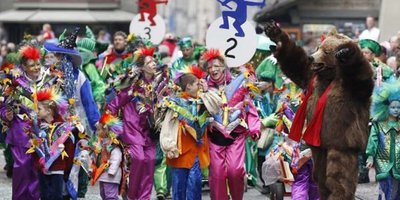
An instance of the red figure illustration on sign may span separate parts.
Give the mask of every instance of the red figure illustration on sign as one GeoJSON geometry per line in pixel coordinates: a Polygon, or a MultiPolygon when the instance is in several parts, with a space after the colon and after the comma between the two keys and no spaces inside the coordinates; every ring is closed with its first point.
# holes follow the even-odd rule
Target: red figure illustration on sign
{"type": "Polygon", "coordinates": [[[168,0],[161,1],[153,0],[139,0],[138,3],[140,15],[141,16],[139,20],[140,21],[145,21],[145,18],[144,13],[148,13],[149,14],[148,19],[151,23],[150,25],[153,26],[157,25],[156,24],[154,20],[155,15],[156,17],[157,11],[157,4],[163,4],[161,3],[167,4],[168,2],[168,0]]]}

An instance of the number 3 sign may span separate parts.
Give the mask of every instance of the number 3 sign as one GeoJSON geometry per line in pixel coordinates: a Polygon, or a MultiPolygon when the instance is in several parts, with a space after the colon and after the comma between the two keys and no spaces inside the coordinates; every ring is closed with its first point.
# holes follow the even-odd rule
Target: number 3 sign
{"type": "Polygon", "coordinates": [[[139,0],[138,3],[139,10],[139,14],[131,21],[130,28],[130,33],[133,33],[145,39],[150,40],[154,44],[158,44],[162,41],[166,31],[164,20],[157,14],[157,4],[167,4],[169,0],[139,0]]]}
{"type": "MultiPolygon", "coordinates": [[[[140,36],[141,37],[149,40],[154,44],[158,45],[157,44],[161,43],[163,39],[166,32],[166,26],[164,21],[159,15],[155,15],[154,19],[155,23],[155,25],[151,25],[152,21],[145,20],[141,21],[140,18],[141,18],[140,13],[133,18],[133,19],[130,24],[130,29],[129,27],[130,32],[140,36]]],[[[148,15],[146,12],[144,15],[148,15]]]]}

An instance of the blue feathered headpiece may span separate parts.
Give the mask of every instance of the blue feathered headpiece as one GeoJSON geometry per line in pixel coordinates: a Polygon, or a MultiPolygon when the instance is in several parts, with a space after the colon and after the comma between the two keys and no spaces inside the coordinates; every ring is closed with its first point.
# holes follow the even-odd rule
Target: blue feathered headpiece
{"type": "Polygon", "coordinates": [[[400,101],[400,81],[393,79],[392,79],[382,84],[382,86],[375,88],[372,100],[373,101],[372,106],[372,110],[371,112],[373,120],[378,121],[386,121],[389,116],[389,104],[393,101],[400,101]]]}

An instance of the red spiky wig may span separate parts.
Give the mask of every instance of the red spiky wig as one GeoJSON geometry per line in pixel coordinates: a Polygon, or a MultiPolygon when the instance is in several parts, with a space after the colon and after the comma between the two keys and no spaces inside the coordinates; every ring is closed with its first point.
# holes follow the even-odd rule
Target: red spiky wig
{"type": "Polygon", "coordinates": [[[26,59],[30,59],[35,60],[40,59],[41,56],[40,51],[40,50],[32,46],[28,45],[29,46],[25,46],[20,49],[19,52],[21,56],[22,57],[26,59]]]}
{"type": "Polygon", "coordinates": [[[51,100],[52,102],[54,94],[52,89],[48,88],[36,92],[36,97],[38,101],[42,101],[51,100]]]}
{"type": "Polygon", "coordinates": [[[218,49],[210,49],[205,52],[204,53],[202,57],[202,59],[206,61],[207,62],[211,61],[215,59],[223,59],[223,57],[218,49]]]}
{"type": "Polygon", "coordinates": [[[58,92],[53,88],[45,88],[34,93],[33,96],[39,102],[48,100],[49,101],[53,101],[57,105],[58,113],[61,116],[65,116],[67,113],[69,104],[65,97],[61,95],[62,94],[58,92]]]}
{"type": "Polygon", "coordinates": [[[181,77],[187,74],[191,74],[198,78],[199,79],[205,78],[206,77],[206,73],[200,68],[194,65],[190,66],[187,66],[181,70],[176,72],[175,74],[174,83],[178,83],[181,77]]]}
{"type": "Polygon", "coordinates": [[[196,66],[191,66],[186,69],[186,73],[190,73],[197,77],[199,79],[205,78],[206,74],[202,69],[196,66]]]}
{"type": "Polygon", "coordinates": [[[155,51],[155,48],[141,48],[134,52],[136,58],[144,56],[144,57],[149,56],[153,56],[155,51]]]}

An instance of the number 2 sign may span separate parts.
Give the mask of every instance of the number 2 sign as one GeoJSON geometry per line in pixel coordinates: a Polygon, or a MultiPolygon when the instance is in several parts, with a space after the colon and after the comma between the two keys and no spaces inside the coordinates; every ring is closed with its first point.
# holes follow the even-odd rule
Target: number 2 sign
{"type": "Polygon", "coordinates": [[[216,48],[221,50],[224,54],[228,67],[238,67],[248,62],[253,56],[256,50],[257,44],[257,39],[255,29],[247,20],[247,6],[265,6],[265,1],[259,3],[243,0],[216,0],[223,6],[229,10],[222,12],[222,16],[213,22],[208,29],[206,37],[206,44],[207,48],[216,48]]]}
{"type": "Polygon", "coordinates": [[[224,29],[219,27],[223,21],[222,16],[212,23],[207,32],[206,39],[206,44],[207,48],[215,48],[219,49],[224,54],[226,62],[228,67],[238,67],[247,63],[253,56],[256,50],[257,44],[257,39],[255,30],[253,26],[248,22],[246,22],[242,25],[242,29],[245,34],[244,38],[234,35],[237,33],[236,29],[224,29]]]}

